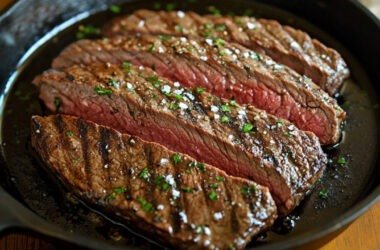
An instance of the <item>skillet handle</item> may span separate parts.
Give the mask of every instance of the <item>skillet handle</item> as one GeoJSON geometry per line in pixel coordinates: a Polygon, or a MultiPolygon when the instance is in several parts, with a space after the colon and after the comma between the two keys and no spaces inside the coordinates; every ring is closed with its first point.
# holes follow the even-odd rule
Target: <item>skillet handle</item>
{"type": "Polygon", "coordinates": [[[3,230],[8,228],[21,226],[21,224],[22,224],[18,218],[18,214],[23,211],[19,211],[20,204],[11,196],[4,190],[0,187],[0,231],[4,231],[3,230]]]}

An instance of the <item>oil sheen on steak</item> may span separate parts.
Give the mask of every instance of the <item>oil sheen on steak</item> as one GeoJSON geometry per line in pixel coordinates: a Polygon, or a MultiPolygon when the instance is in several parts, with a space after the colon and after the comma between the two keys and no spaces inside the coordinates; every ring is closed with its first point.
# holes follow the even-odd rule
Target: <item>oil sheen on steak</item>
{"type": "Polygon", "coordinates": [[[60,112],[81,117],[140,137],[145,140],[159,143],[174,151],[185,153],[196,159],[225,170],[228,174],[251,179],[269,188],[278,206],[279,214],[284,215],[290,212],[302,199],[321,174],[326,163],[326,157],[321,148],[317,137],[312,133],[299,130],[291,123],[268,114],[251,106],[239,106],[233,101],[217,98],[200,88],[190,89],[183,88],[178,81],[174,83],[166,79],[158,77],[152,69],[132,66],[128,63],[118,66],[102,63],[95,63],[87,66],[81,65],[73,66],[62,71],[50,70],[35,79],[34,84],[40,88],[40,97],[51,111],[55,111],[55,100],[61,100],[60,112]]]}
{"type": "Polygon", "coordinates": [[[323,89],[331,95],[335,94],[341,86],[344,79],[349,76],[349,71],[345,62],[338,52],[333,49],[327,47],[315,39],[311,39],[309,35],[302,31],[288,26],[283,26],[274,20],[258,19],[251,17],[234,17],[215,15],[209,15],[201,16],[192,12],[175,12],[153,11],[141,9],[134,12],[133,14],[116,18],[103,28],[103,34],[109,37],[117,35],[142,35],[151,34],[171,36],[202,37],[217,37],[238,43],[257,52],[268,55],[275,61],[288,66],[300,74],[308,76],[323,89]]]}
{"type": "Polygon", "coordinates": [[[116,219],[126,223],[132,229],[154,238],[163,244],[182,249],[214,249],[243,248],[253,236],[272,225],[277,216],[275,204],[267,188],[245,179],[229,176],[224,172],[209,165],[197,162],[189,156],[171,151],[160,145],[143,141],[136,137],[120,133],[112,129],[69,116],[54,115],[47,117],[32,116],[31,133],[32,144],[46,165],[72,193],[116,219]]]}
{"type": "Polygon", "coordinates": [[[307,78],[301,76],[289,68],[282,65],[277,64],[269,57],[257,54],[237,44],[228,43],[220,39],[189,40],[184,38],[161,39],[152,35],[139,38],[133,37],[117,37],[105,40],[82,40],[74,43],[64,50],[53,62],[53,68],[60,69],[75,64],[97,62],[121,63],[128,60],[135,65],[141,65],[154,68],[159,75],[166,77],[173,81],[179,81],[185,86],[190,88],[197,87],[204,87],[213,95],[229,99],[234,97],[239,104],[251,104],[281,118],[289,120],[302,130],[314,132],[320,139],[322,144],[334,144],[339,140],[341,133],[339,126],[345,117],[345,112],[337,105],[336,101],[307,78]]]}

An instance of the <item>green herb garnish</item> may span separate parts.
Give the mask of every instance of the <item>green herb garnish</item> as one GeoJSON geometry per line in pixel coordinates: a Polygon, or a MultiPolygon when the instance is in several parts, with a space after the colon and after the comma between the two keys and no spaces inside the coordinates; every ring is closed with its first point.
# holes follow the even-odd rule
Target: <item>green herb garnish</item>
{"type": "Polygon", "coordinates": [[[339,157],[337,161],[338,164],[346,164],[346,162],[345,158],[341,157],[339,157]]]}
{"type": "Polygon", "coordinates": [[[110,95],[113,91],[109,89],[103,89],[99,86],[101,85],[97,85],[94,89],[96,92],[97,93],[101,95],[106,94],[106,95],[110,95]]]}
{"type": "Polygon", "coordinates": [[[56,97],[55,96],[54,103],[54,104],[56,108],[56,113],[58,113],[61,106],[61,102],[60,98],[56,97]]]}
{"type": "Polygon", "coordinates": [[[116,88],[118,87],[118,82],[111,78],[110,77],[108,84],[110,86],[112,86],[116,88]]]}
{"type": "Polygon", "coordinates": [[[183,187],[183,189],[182,187],[183,191],[187,192],[190,193],[188,192],[193,192],[193,189],[192,189],[188,187],[183,187]]]}
{"type": "Polygon", "coordinates": [[[211,200],[215,200],[219,198],[219,196],[213,191],[209,193],[209,197],[211,200]]]}
{"type": "Polygon", "coordinates": [[[165,177],[162,175],[160,175],[154,179],[154,182],[157,184],[161,184],[165,181],[165,177]]]}
{"type": "Polygon", "coordinates": [[[277,125],[278,124],[284,125],[284,122],[282,121],[277,121],[277,125]]]}
{"type": "Polygon", "coordinates": [[[179,155],[178,154],[174,154],[173,157],[173,161],[175,165],[179,164],[181,161],[182,163],[182,161],[179,155]]]}
{"type": "Polygon", "coordinates": [[[179,24],[178,23],[175,27],[175,29],[182,33],[183,31],[183,29],[181,25],[179,24]]]}
{"type": "Polygon", "coordinates": [[[200,163],[198,164],[198,168],[200,171],[204,171],[205,170],[204,163],[200,163]]]}
{"type": "Polygon", "coordinates": [[[155,50],[156,46],[156,45],[154,42],[153,44],[149,50],[151,52],[153,52],[155,50]]]}
{"type": "Polygon", "coordinates": [[[221,118],[221,122],[228,122],[229,120],[230,119],[226,116],[224,116],[221,118]]]}
{"type": "Polygon", "coordinates": [[[146,168],[140,173],[139,177],[145,179],[147,179],[150,175],[150,174],[147,168],[146,168]]]}
{"type": "Polygon", "coordinates": [[[73,136],[73,133],[71,132],[66,132],[66,135],[69,136],[73,136]]]}
{"type": "Polygon", "coordinates": [[[253,125],[251,124],[245,124],[243,127],[243,132],[251,132],[252,128],[253,130],[253,125]]]}
{"type": "Polygon", "coordinates": [[[216,179],[218,181],[224,181],[225,179],[225,177],[219,176],[217,176],[216,179]]]}
{"type": "Polygon", "coordinates": [[[217,31],[222,31],[226,29],[226,26],[225,25],[221,25],[217,27],[216,30],[217,31]]]}
{"type": "Polygon", "coordinates": [[[116,195],[115,194],[111,194],[107,196],[106,199],[107,200],[116,199],[116,195]]]}
{"type": "Polygon", "coordinates": [[[216,184],[210,184],[209,187],[212,188],[217,189],[218,187],[218,185],[216,184]]]}
{"type": "Polygon", "coordinates": [[[206,89],[207,88],[196,87],[196,92],[200,94],[201,93],[205,91],[206,89]]]}
{"type": "Polygon", "coordinates": [[[110,8],[111,11],[115,13],[120,13],[121,9],[121,7],[116,5],[111,5],[110,8]]]}
{"type": "Polygon", "coordinates": [[[222,106],[222,111],[226,112],[230,112],[231,110],[229,106],[227,105],[222,105],[221,108],[222,106]]]}
{"type": "Polygon", "coordinates": [[[178,103],[173,103],[175,104],[171,104],[170,107],[169,105],[170,109],[174,110],[178,109],[179,105],[178,103]]]}
{"type": "Polygon", "coordinates": [[[248,194],[252,192],[256,193],[257,191],[257,189],[255,185],[253,185],[246,188],[243,188],[240,190],[242,194],[248,194]]]}
{"type": "Polygon", "coordinates": [[[173,38],[173,36],[167,36],[159,35],[158,38],[163,41],[165,41],[169,40],[173,38]]]}
{"type": "Polygon", "coordinates": [[[327,198],[327,191],[326,190],[322,190],[319,192],[319,196],[324,199],[327,198]]]}
{"type": "Polygon", "coordinates": [[[154,213],[155,211],[155,210],[154,206],[150,203],[148,203],[145,199],[140,197],[139,199],[138,197],[138,201],[141,203],[142,207],[142,210],[145,211],[149,211],[150,213],[154,213]]]}
{"type": "Polygon", "coordinates": [[[121,187],[119,188],[115,188],[113,191],[120,194],[121,193],[125,193],[127,189],[125,187],[121,187]]]}

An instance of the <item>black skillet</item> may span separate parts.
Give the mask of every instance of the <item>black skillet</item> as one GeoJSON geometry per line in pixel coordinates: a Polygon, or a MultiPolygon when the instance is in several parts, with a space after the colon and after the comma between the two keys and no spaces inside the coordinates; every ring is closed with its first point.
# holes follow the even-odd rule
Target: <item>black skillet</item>
{"type": "MultiPolygon", "coordinates": [[[[343,140],[338,146],[324,148],[331,159],[324,175],[304,202],[289,216],[279,221],[272,229],[256,238],[247,246],[259,249],[289,248],[317,241],[321,244],[338,232],[364,212],[380,198],[379,125],[379,94],[380,22],[358,2],[341,0],[294,1],[268,0],[249,1],[209,0],[186,0],[167,5],[168,2],[138,1],[123,1],[121,13],[129,13],[138,8],[174,8],[205,13],[211,10],[208,6],[212,5],[224,13],[233,12],[240,15],[244,14],[276,19],[283,23],[301,28],[330,46],[335,48],[344,56],[351,70],[352,76],[346,83],[337,99],[348,114],[343,140]],[[327,197],[321,197],[320,191],[326,191],[327,197]]],[[[154,243],[130,232],[127,228],[101,216],[81,203],[65,191],[42,167],[30,146],[29,135],[29,119],[32,114],[46,114],[44,107],[38,100],[37,92],[30,84],[31,78],[49,67],[51,61],[66,45],[75,40],[79,24],[99,26],[117,14],[106,9],[116,1],[64,0],[20,0],[1,15],[0,20],[1,146],[0,189],[0,230],[13,227],[27,228],[49,236],[89,248],[108,249],[112,247],[145,248],[155,248],[154,243]]]]}

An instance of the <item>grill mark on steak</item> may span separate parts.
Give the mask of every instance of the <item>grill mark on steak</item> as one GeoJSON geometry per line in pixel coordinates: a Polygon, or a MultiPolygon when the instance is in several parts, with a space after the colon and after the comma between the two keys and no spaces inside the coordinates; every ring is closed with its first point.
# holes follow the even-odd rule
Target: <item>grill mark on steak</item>
{"type": "Polygon", "coordinates": [[[269,187],[278,205],[281,214],[286,214],[294,208],[319,177],[326,163],[326,158],[317,139],[312,133],[300,131],[288,122],[267,114],[263,111],[250,106],[233,105],[227,100],[215,97],[211,98],[208,92],[198,93],[194,90],[184,88],[179,84],[175,84],[164,78],[157,77],[151,69],[132,66],[127,76],[125,68],[113,65],[92,64],[71,67],[63,71],[48,71],[33,82],[40,88],[40,96],[50,110],[55,110],[53,93],[62,99],[61,112],[75,115],[117,128],[122,131],[142,136],[146,140],[155,141],[177,151],[189,153],[199,161],[212,163],[234,175],[253,179],[269,187]],[[84,81],[76,80],[72,82],[67,80],[65,74],[75,75],[75,79],[86,77],[84,81]],[[95,88],[113,90],[109,95],[96,93],[95,88]],[[118,87],[108,86],[109,77],[120,83],[118,87]],[[252,124],[252,133],[243,130],[245,124],[252,124]],[[230,120],[227,124],[220,120],[226,114],[230,120]],[[170,95],[162,93],[163,89],[170,89],[170,95]],[[175,93],[180,93],[181,99],[177,100],[175,93]],[[290,150],[295,158],[286,155],[290,150]],[[196,106],[200,107],[203,113],[197,112],[196,106]],[[119,113],[108,112],[117,108],[119,113]],[[142,96],[150,96],[155,96],[144,100],[142,96]],[[230,107],[224,112],[222,106],[230,107]],[[174,103],[179,106],[173,108],[174,103]],[[186,105],[186,110],[181,108],[186,105]]]}
{"type": "Polygon", "coordinates": [[[31,128],[31,140],[32,144],[47,166],[62,182],[72,193],[89,204],[96,205],[98,209],[126,223],[132,228],[153,237],[163,244],[183,249],[215,248],[226,249],[231,243],[238,249],[243,248],[253,236],[272,225],[276,217],[276,208],[267,188],[244,179],[228,176],[224,172],[206,164],[204,173],[193,167],[187,178],[178,178],[178,188],[182,185],[197,185],[197,183],[205,185],[215,183],[217,175],[225,178],[221,187],[225,187],[226,192],[218,191],[219,199],[207,205],[199,200],[199,191],[192,193],[187,193],[179,189],[180,197],[195,198],[182,206],[186,209],[187,222],[183,221],[177,232],[171,231],[169,227],[174,227],[177,220],[172,221],[168,212],[170,194],[155,189],[151,194],[160,199],[161,204],[165,204],[163,210],[151,209],[142,205],[139,198],[145,197],[150,184],[138,177],[138,171],[131,175],[119,175],[117,179],[102,181],[106,173],[96,165],[91,165],[93,173],[82,178],[77,171],[86,164],[84,161],[78,162],[73,168],[71,159],[76,153],[72,146],[77,145],[78,151],[84,153],[82,128],[86,128],[86,136],[91,149],[94,153],[94,159],[101,156],[96,144],[108,145],[110,151],[108,157],[113,159],[117,156],[124,162],[109,161],[109,167],[110,173],[117,173],[123,169],[125,164],[132,166],[139,170],[149,165],[158,173],[180,173],[184,175],[189,163],[195,160],[183,154],[179,154],[183,161],[175,165],[172,161],[162,165],[158,164],[162,156],[172,159],[174,153],[157,144],[136,140],[133,146],[129,144],[131,137],[127,135],[122,135],[117,131],[69,116],[59,116],[66,128],[74,133],[69,137],[63,137],[64,141],[56,140],[63,135],[58,132],[56,115],[44,118],[37,116],[32,117],[31,128]],[[233,231],[228,217],[223,217],[217,220],[208,219],[215,211],[225,215],[234,214],[240,218],[236,223],[249,222],[252,215],[256,220],[248,223],[239,224],[238,231],[233,231]],[[257,185],[257,197],[251,197],[252,201],[243,198],[238,190],[248,185],[257,185]],[[127,198],[124,194],[114,193],[115,197],[107,200],[108,195],[116,188],[124,187],[129,185],[131,189],[131,199],[127,198]],[[251,210],[249,202],[254,202],[266,212],[259,212],[251,210]],[[197,232],[196,226],[207,226],[207,231],[197,232]],[[233,197],[226,198],[226,193],[230,190],[235,193],[233,197]],[[62,142],[71,145],[71,147],[62,147],[62,142]],[[85,185],[91,181],[94,185],[85,185]],[[126,147],[119,147],[122,142],[126,147]],[[44,139],[47,147],[43,147],[44,139]],[[158,216],[162,220],[155,220],[158,216]],[[139,158],[146,155],[148,158],[139,158]]]}
{"type": "Polygon", "coordinates": [[[237,44],[222,42],[219,49],[227,52],[223,56],[219,55],[215,41],[211,46],[207,39],[193,40],[188,40],[184,38],[173,38],[169,40],[163,41],[156,37],[146,36],[141,38],[129,37],[115,37],[105,41],[101,40],[94,41],[84,40],[78,41],[67,48],[53,62],[53,68],[64,68],[76,63],[89,63],[93,61],[120,63],[124,61],[131,61],[135,64],[150,67],[154,64],[158,74],[165,76],[174,81],[179,81],[187,87],[205,87],[212,93],[219,97],[230,98],[235,95],[237,103],[248,103],[265,110],[284,119],[289,120],[302,130],[314,132],[320,139],[323,144],[335,144],[341,136],[340,125],[345,117],[345,112],[339,107],[334,99],[330,97],[309,79],[301,76],[287,67],[280,68],[269,58],[263,55],[259,56],[237,44]],[[189,44],[195,48],[191,52],[187,50],[189,44]],[[154,43],[156,51],[150,51],[154,43]],[[249,71],[243,68],[249,65],[249,71]],[[251,79],[247,78],[250,74],[251,79]]]}
{"type": "MultiPolygon", "coordinates": [[[[86,124],[79,119],[77,121],[77,126],[76,126],[78,129],[80,141],[82,149],[82,155],[85,163],[84,170],[85,168],[86,178],[88,183],[88,187],[91,188],[92,186],[92,177],[91,168],[92,170],[89,160],[89,154],[88,147],[87,134],[88,132],[86,124]]],[[[62,116],[57,116],[60,117],[62,116]]]]}
{"type": "Polygon", "coordinates": [[[207,15],[201,16],[192,12],[185,12],[185,17],[178,17],[176,12],[153,11],[141,9],[136,11],[132,14],[120,17],[114,19],[102,29],[102,35],[110,37],[117,35],[160,35],[183,36],[191,38],[204,37],[219,37],[229,41],[237,42],[257,52],[266,54],[270,56],[275,60],[292,68],[300,74],[304,74],[311,78],[331,95],[335,94],[339,89],[342,84],[343,80],[349,76],[349,71],[345,62],[338,52],[332,49],[327,47],[315,39],[311,39],[309,35],[301,30],[297,30],[289,26],[283,26],[275,20],[257,19],[250,17],[235,17],[207,15]],[[221,25],[225,25],[225,29],[216,29],[221,25]],[[182,29],[178,30],[176,25],[181,25],[182,29]],[[149,20],[145,19],[149,15],[149,20]]]}

